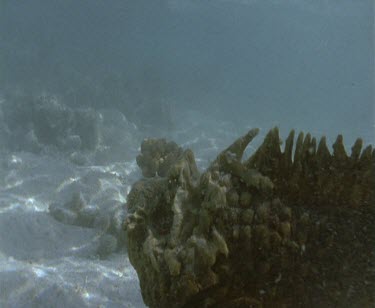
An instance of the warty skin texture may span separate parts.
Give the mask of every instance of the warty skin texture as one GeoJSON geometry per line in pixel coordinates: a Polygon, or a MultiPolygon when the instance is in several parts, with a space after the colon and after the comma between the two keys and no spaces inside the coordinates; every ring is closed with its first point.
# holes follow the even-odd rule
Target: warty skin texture
{"type": "MultiPolygon", "coordinates": [[[[248,160],[242,161],[243,152],[251,141],[258,133],[258,129],[251,130],[221,153],[205,172],[199,174],[192,151],[170,146],[170,152],[159,149],[168,145],[165,141],[152,140],[153,147],[158,144],[155,159],[151,150],[147,154],[150,160],[160,159],[160,152],[171,158],[165,175],[144,178],[134,185],[128,197],[128,216],[125,223],[127,233],[129,257],[138,274],[145,303],[151,307],[373,307],[375,286],[374,259],[375,236],[374,183],[374,151],[369,146],[362,151],[362,142],[359,138],[352,148],[352,154],[348,156],[343,145],[343,139],[340,135],[334,144],[332,154],[328,149],[324,137],[319,143],[309,134],[299,133],[294,150],[294,130],[286,139],[284,152],[281,150],[278,129],[274,128],[267,135],[263,143],[248,160]]],[[[144,159],[140,167],[149,165],[144,159]]]]}

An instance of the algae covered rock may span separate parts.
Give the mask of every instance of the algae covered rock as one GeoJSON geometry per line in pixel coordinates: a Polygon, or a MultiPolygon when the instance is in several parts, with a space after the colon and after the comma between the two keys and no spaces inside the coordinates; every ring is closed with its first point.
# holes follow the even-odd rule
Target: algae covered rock
{"type": "Polygon", "coordinates": [[[201,174],[197,170],[193,153],[189,150],[182,151],[174,143],[172,151],[145,150],[159,146],[164,149],[168,143],[164,140],[147,141],[143,144],[141,156],[137,160],[141,168],[160,158],[176,152],[162,173],[156,167],[147,169],[144,175],[153,177],[142,179],[134,185],[128,197],[128,215],[125,222],[127,233],[129,258],[138,273],[144,302],[151,307],[371,307],[374,303],[375,274],[374,270],[375,258],[374,154],[371,147],[361,151],[361,140],[354,144],[351,156],[346,155],[341,136],[335,141],[332,154],[322,140],[318,146],[314,138],[300,134],[293,149],[294,131],[287,138],[284,151],[280,148],[281,142],[276,128],[271,130],[258,150],[247,161],[242,161],[243,152],[251,141],[258,133],[258,129],[251,130],[221,153],[206,171],[201,174]],[[147,160],[143,158],[147,152],[152,153],[147,160]]]}

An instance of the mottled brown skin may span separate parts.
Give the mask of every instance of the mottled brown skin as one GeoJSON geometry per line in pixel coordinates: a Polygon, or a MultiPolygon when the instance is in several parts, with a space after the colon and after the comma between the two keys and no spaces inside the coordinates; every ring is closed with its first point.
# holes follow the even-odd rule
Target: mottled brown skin
{"type": "Polygon", "coordinates": [[[141,168],[143,176],[146,177],[162,176],[162,177],[166,176],[167,172],[177,159],[181,157],[183,150],[176,143],[172,142],[168,142],[164,139],[154,139],[146,139],[142,142],[141,147],[141,152],[136,158],[138,166],[141,168]]]}
{"type": "Polygon", "coordinates": [[[324,138],[318,143],[309,135],[299,134],[293,150],[294,132],[286,139],[285,150],[281,151],[278,131],[276,127],[270,131],[261,146],[247,161],[242,162],[242,155],[249,142],[257,135],[258,130],[252,130],[223,151],[203,174],[199,174],[191,151],[187,150],[176,157],[164,176],[147,178],[135,184],[128,198],[128,215],[126,223],[128,238],[129,257],[139,276],[144,302],[151,307],[375,307],[375,260],[374,151],[369,147],[362,151],[362,142],[359,138],[354,145],[350,157],[346,154],[341,135],[334,144],[332,153],[328,150],[324,138]]]}

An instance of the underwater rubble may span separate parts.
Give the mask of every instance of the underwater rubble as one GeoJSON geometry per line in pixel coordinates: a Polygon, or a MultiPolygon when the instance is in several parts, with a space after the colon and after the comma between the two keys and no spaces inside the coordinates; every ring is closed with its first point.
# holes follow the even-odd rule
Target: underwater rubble
{"type": "Polygon", "coordinates": [[[59,154],[63,157],[67,157],[70,162],[78,166],[85,166],[103,164],[114,161],[120,161],[134,157],[135,151],[129,145],[142,139],[136,125],[128,120],[124,114],[110,107],[101,109],[93,109],[92,107],[72,106],[60,96],[44,93],[39,95],[33,94],[17,93],[8,95],[4,98],[0,97],[0,151],[5,152],[29,152],[37,155],[44,154],[59,154]]]}
{"type": "Polygon", "coordinates": [[[179,148],[177,144],[160,139],[148,139],[143,142],[137,161],[145,177],[134,184],[127,201],[128,213],[125,223],[129,259],[138,273],[144,303],[150,307],[375,307],[375,206],[374,202],[375,174],[375,152],[370,145],[362,151],[362,139],[357,139],[350,155],[346,154],[342,135],[338,136],[330,153],[324,136],[319,142],[309,134],[298,134],[294,148],[295,132],[290,133],[282,150],[278,129],[273,127],[266,136],[263,143],[248,159],[243,160],[243,153],[248,145],[258,133],[258,129],[251,130],[218,155],[215,161],[202,174],[198,171],[192,150],[179,148]]]}
{"type": "Polygon", "coordinates": [[[24,150],[39,154],[45,146],[54,147],[62,151],[94,150],[98,147],[99,139],[99,117],[97,112],[92,109],[87,108],[81,109],[73,109],[64,104],[54,95],[44,94],[39,96],[23,95],[16,96],[6,99],[0,109],[3,119],[3,126],[2,131],[6,136],[5,143],[10,149],[20,151],[24,150]]]}

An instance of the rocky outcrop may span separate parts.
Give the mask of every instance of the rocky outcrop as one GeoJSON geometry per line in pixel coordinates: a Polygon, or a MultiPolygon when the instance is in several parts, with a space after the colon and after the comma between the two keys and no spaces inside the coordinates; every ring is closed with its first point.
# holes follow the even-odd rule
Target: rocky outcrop
{"type": "MultiPolygon", "coordinates": [[[[242,161],[243,151],[259,131],[255,128],[225,149],[202,175],[198,172],[192,151],[188,150],[173,156],[166,170],[156,173],[157,167],[143,173],[146,177],[135,184],[128,196],[128,214],[125,225],[127,231],[129,259],[137,271],[145,303],[151,307],[373,307],[374,303],[375,274],[374,270],[375,220],[374,192],[375,182],[375,156],[371,146],[361,151],[362,143],[359,138],[353,147],[351,156],[346,155],[341,135],[334,144],[332,153],[328,150],[324,138],[318,143],[309,135],[299,134],[293,150],[294,132],[289,135],[282,152],[277,128],[271,130],[260,147],[248,160],[242,161]]],[[[154,140],[146,142],[138,163],[143,168],[175,152],[176,148],[164,151],[162,156],[156,145],[166,146],[166,141],[154,140]]]]}
{"type": "Polygon", "coordinates": [[[72,109],[61,102],[54,96],[45,94],[37,97],[21,95],[9,98],[5,100],[2,107],[2,111],[5,122],[3,125],[7,128],[7,147],[13,150],[25,150],[33,152],[40,152],[43,147],[53,147],[61,151],[69,152],[78,151],[94,151],[98,146],[100,137],[99,134],[99,114],[92,109],[72,109]]]}

